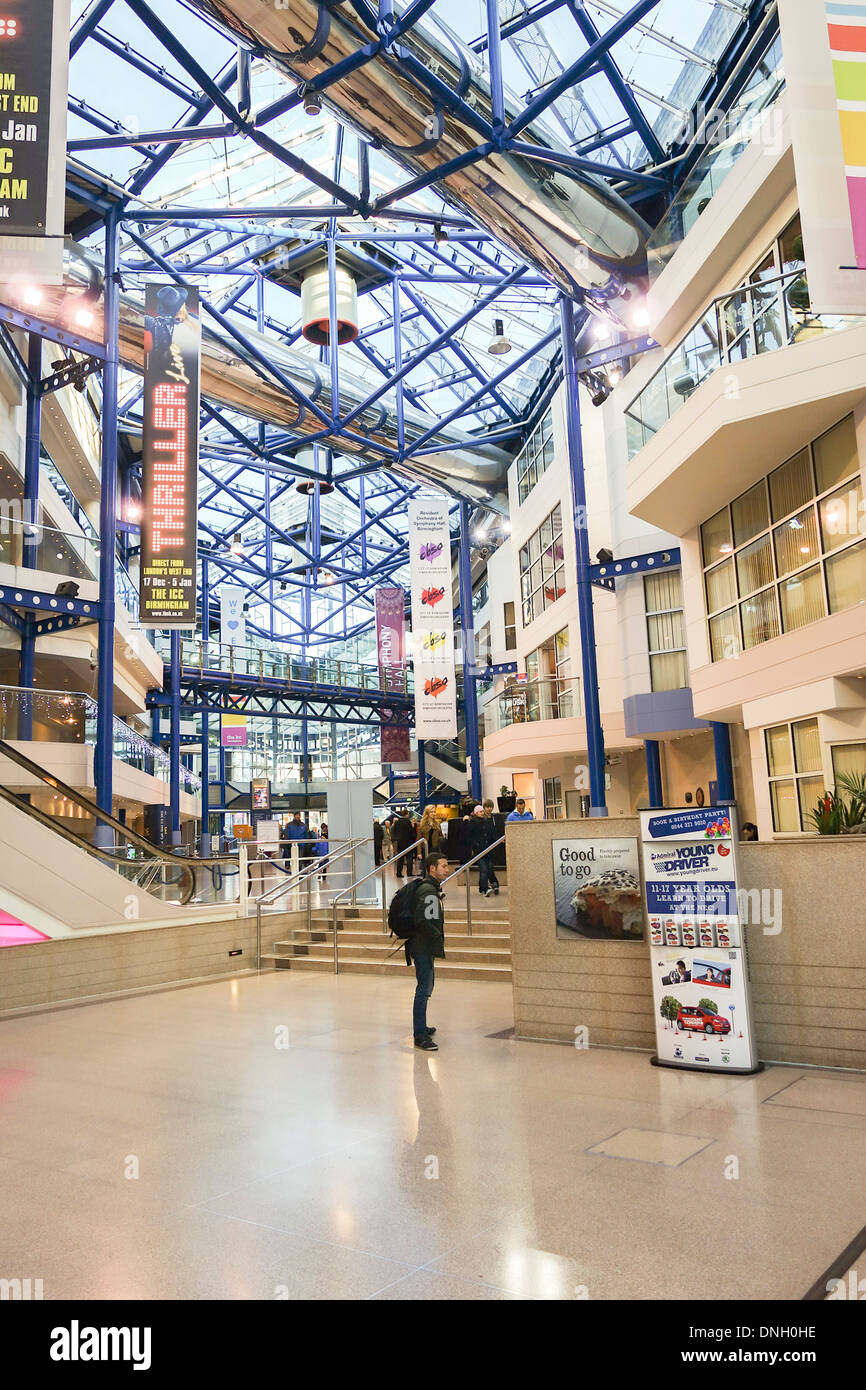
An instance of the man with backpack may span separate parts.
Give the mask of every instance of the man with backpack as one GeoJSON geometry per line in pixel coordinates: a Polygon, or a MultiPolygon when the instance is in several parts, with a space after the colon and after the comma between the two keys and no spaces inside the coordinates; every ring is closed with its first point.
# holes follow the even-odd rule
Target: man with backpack
{"type": "Polygon", "coordinates": [[[444,897],[440,885],[450,872],[448,859],[439,854],[427,855],[424,864],[424,877],[401,888],[392,901],[389,913],[389,925],[396,936],[404,939],[407,964],[414,963],[417,983],[413,1004],[413,1024],[414,1046],[426,1051],[439,1050],[433,1039],[435,1028],[428,1027],[426,1017],[427,1001],[433,991],[435,981],[434,960],[444,957],[444,897]]]}

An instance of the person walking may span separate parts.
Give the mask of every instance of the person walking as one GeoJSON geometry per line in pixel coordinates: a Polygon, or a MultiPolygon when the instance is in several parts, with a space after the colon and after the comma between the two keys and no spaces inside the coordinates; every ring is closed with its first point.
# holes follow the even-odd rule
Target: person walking
{"type": "Polygon", "coordinates": [[[534,818],[532,812],[526,809],[526,803],[524,798],[517,798],[514,810],[508,814],[506,819],[507,823],[532,821],[534,818]]]}
{"type": "Polygon", "coordinates": [[[384,831],[381,821],[374,819],[373,826],[374,856],[374,861],[376,867],[381,866],[383,859],[384,831]]]}
{"type": "Polygon", "coordinates": [[[415,964],[416,988],[413,1001],[413,1034],[415,1047],[428,1051],[439,1050],[434,1038],[436,1029],[427,1025],[427,1002],[433,991],[435,980],[435,959],[444,959],[444,895],[440,885],[450,872],[448,860],[441,854],[426,855],[424,862],[424,876],[414,891],[412,929],[406,941],[405,948],[407,964],[415,964]]]}
{"type": "Polygon", "coordinates": [[[327,858],[329,853],[328,828],[326,823],[322,822],[319,831],[318,839],[314,847],[314,852],[318,856],[320,863],[320,872],[323,885],[327,883],[327,873],[328,869],[327,858]]]}
{"type": "Polygon", "coordinates": [[[391,828],[391,839],[395,855],[402,854],[396,861],[395,870],[397,878],[402,878],[406,871],[407,877],[411,877],[408,864],[409,856],[401,853],[413,844],[415,837],[411,820],[407,809],[403,808],[398,815],[391,828]]]}
{"type": "Polygon", "coordinates": [[[283,837],[285,848],[285,855],[289,862],[287,867],[291,870],[291,860],[292,846],[297,843],[299,858],[299,868],[303,868],[303,843],[306,839],[308,832],[301,818],[300,812],[295,812],[293,818],[285,829],[283,837]]]}
{"type": "MultiPolygon", "coordinates": [[[[493,844],[498,837],[492,816],[487,816],[482,805],[475,805],[470,828],[472,857],[476,856],[493,844]]],[[[499,892],[499,885],[493,864],[493,856],[492,851],[478,861],[479,881],[479,891],[482,896],[489,897],[499,892]]]]}

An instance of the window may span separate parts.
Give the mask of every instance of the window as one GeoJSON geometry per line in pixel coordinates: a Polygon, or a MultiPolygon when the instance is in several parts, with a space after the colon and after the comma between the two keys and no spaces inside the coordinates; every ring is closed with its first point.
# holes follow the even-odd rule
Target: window
{"type": "Polygon", "coordinates": [[[477,666],[483,666],[486,664],[491,651],[491,629],[489,621],[481,628],[475,632],[475,658],[477,666]]]}
{"type": "Polygon", "coordinates": [[[519,558],[523,627],[527,626],[557,600],[565,591],[561,510],[558,504],[519,552],[519,558]]]}
{"type": "Polygon", "coordinates": [[[545,819],[563,819],[563,809],[561,779],[557,777],[543,779],[544,801],[544,811],[545,819]]]}
{"type": "Polygon", "coordinates": [[[774,830],[781,833],[799,833],[813,829],[809,816],[824,792],[824,780],[817,718],[772,727],[765,730],[765,744],[774,830]]]}
{"type": "Polygon", "coordinates": [[[644,592],[647,623],[651,686],[652,691],[665,691],[684,688],[689,684],[682,603],[681,572],[676,570],[667,573],[649,574],[644,577],[644,592]]]}
{"type": "Polygon", "coordinates": [[[831,753],[834,781],[837,785],[841,776],[866,777],[866,741],[832,745],[831,753]]]}
{"type": "Polygon", "coordinates": [[[472,597],[472,609],[474,616],[488,603],[489,591],[488,579],[485,573],[485,575],[473,590],[472,597]]]}
{"type": "Polygon", "coordinates": [[[526,717],[531,720],[572,717],[574,713],[574,682],[571,675],[568,629],[566,627],[533,651],[527,654],[526,661],[527,682],[523,689],[525,695],[526,717]]]}
{"type": "Polygon", "coordinates": [[[713,661],[721,660],[866,600],[866,541],[861,530],[862,494],[853,416],[849,415],[703,524],[701,531],[705,599],[713,661]]]}
{"type": "Polygon", "coordinates": [[[505,647],[505,651],[515,650],[517,645],[516,640],[516,630],[515,607],[514,602],[508,602],[503,605],[504,611],[505,647]]]}
{"type": "Polygon", "coordinates": [[[530,436],[517,460],[518,500],[521,505],[547,468],[553,456],[553,427],[552,414],[548,412],[530,436]]]}

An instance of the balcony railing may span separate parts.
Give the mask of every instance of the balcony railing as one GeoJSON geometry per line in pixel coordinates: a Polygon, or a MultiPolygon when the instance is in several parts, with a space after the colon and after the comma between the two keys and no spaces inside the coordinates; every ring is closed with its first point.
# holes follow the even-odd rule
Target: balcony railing
{"type": "MultiPolygon", "coordinates": [[[[97,702],[85,693],[44,690],[0,685],[0,739],[9,741],[34,739],[40,742],[55,742],[96,746],[97,702]]],[[[116,716],[113,721],[113,755],[117,760],[146,772],[164,782],[171,780],[169,755],[116,716]]],[[[194,796],[201,792],[201,779],[181,765],[180,774],[182,788],[194,796]]]]}
{"type": "MultiPolygon", "coordinates": [[[[236,646],[193,638],[182,638],[181,643],[181,660],[184,667],[271,679],[313,686],[325,686],[355,690],[386,691],[401,695],[411,694],[414,688],[413,673],[405,667],[383,668],[374,665],[321,657],[305,657],[281,650],[277,644],[236,646]]],[[[162,632],[157,637],[157,649],[168,663],[171,655],[170,637],[162,632]]]]}
{"type": "Polygon", "coordinates": [[[99,546],[81,534],[70,534],[35,522],[31,523],[4,516],[0,520],[0,562],[78,580],[95,580],[98,576],[99,546]]]}
{"type": "Polygon", "coordinates": [[[484,710],[485,733],[489,734],[515,724],[547,721],[581,716],[583,711],[580,696],[580,678],[550,676],[537,678],[505,689],[484,710]]]}
{"type": "Polygon", "coordinates": [[[715,298],[708,310],[664,361],[653,377],[625,409],[629,457],[633,457],[718,368],[862,323],[863,318],[812,313],[805,270],[794,269],[771,279],[763,280],[715,298]]]}

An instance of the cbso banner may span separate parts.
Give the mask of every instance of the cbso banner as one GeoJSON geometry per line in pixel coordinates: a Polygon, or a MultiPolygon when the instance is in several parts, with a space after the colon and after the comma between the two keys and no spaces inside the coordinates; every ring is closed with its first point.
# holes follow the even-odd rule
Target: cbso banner
{"type": "Polygon", "coordinates": [[[197,504],[200,331],[198,290],[174,285],[149,284],[146,291],[143,448],[142,473],[143,508],[140,571],[141,624],[146,628],[194,630],[196,609],[197,504]]]}
{"type": "Polygon", "coordinates": [[[447,500],[412,501],[409,507],[410,576],[415,694],[415,729],[418,739],[449,739],[457,736],[457,713],[451,566],[451,545],[447,500]]]}

